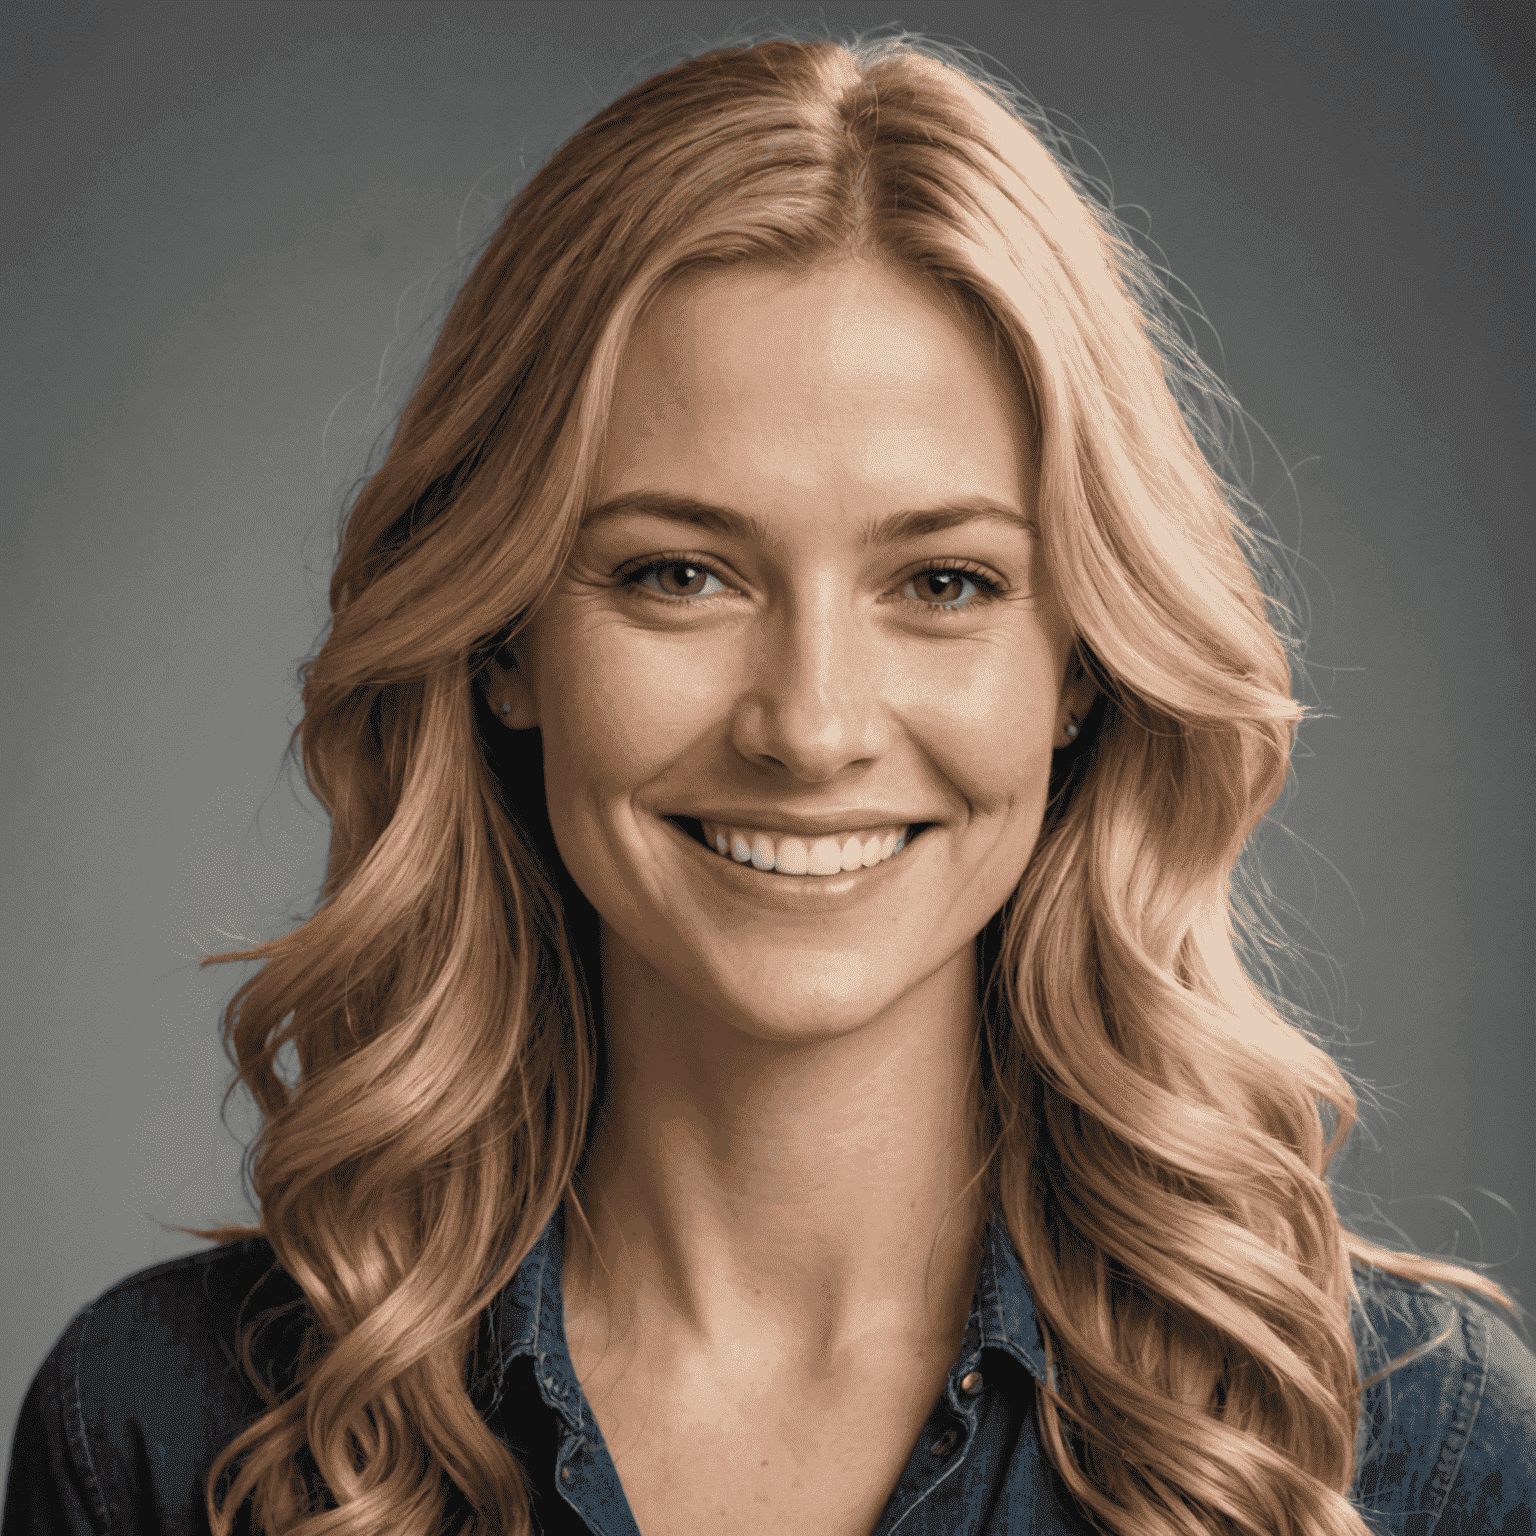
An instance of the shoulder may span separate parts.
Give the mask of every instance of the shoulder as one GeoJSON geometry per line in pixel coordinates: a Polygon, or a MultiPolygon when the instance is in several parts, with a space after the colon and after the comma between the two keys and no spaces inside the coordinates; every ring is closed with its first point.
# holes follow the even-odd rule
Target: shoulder
{"type": "Polygon", "coordinates": [[[1362,1384],[1353,1499],[1377,1531],[1397,1536],[1530,1536],[1536,1492],[1536,1356],[1514,1328],[1504,1310],[1452,1285],[1425,1285],[1361,1263],[1354,1271],[1362,1305],[1350,1309],[1362,1384]]]}
{"type": "Polygon", "coordinates": [[[77,1312],[33,1378],[18,1421],[6,1497],[5,1534],[51,1530],[174,1535],[206,1531],[202,1483],[214,1456],[265,1407],[240,1362],[240,1335],[248,1323],[267,1317],[253,1355],[274,1390],[286,1386],[306,1318],[300,1289],[278,1266],[269,1243],[255,1238],[160,1263],[124,1278],[77,1312]]]}

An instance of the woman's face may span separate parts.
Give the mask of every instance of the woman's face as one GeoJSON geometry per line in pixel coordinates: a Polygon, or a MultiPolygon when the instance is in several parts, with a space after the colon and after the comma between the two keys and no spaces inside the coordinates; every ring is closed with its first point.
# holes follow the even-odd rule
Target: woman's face
{"type": "Polygon", "coordinates": [[[1039,834],[1053,749],[1066,743],[1067,709],[1083,716],[1092,688],[1071,678],[1069,628],[1045,584],[1022,410],[986,343],[913,279],[885,268],[847,263],[805,276],[756,265],[689,277],[666,291],[634,333],[621,359],[593,502],[571,560],[517,647],[518,672],[494,674],[493,696],[514,699],[510,725],[541,728],[549,816],[566,867],[618,941],[651,967],[666,989],[761,1039],[825,1038],[873,1020],[946,966],[971,965],[973,938],[1014,889],[1039,834]]]}

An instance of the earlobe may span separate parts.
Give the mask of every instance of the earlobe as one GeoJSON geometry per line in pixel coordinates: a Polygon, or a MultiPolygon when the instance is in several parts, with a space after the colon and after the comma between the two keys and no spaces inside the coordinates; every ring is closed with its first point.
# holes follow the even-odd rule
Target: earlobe
{"type": "Polygon", "coordinates": [[[518,730],[534,728],[539,724],[536,703],[518,665],[518,658],[510,646],[503,646],[486,666],[481,676],[486,699],[497,720],[509,729],[518,730]]]}
{"type": "Polygon", "coordinates": [[[537,713],[525,688],[520,685],[514,690],[505,688],[487,687],[486,692],[487,701],[498,721],[509,729],[518,730],[534,728],[538,725],[537,713]]]}
{"type": "Polygon", "coordinates": [[[1078,654],[1074,653],[1068,668],[1062,700],[1064,714],[1059,726],[1058,747],[1070,745],[1077,739],[1087,715],[1091,709],[1099,691],[1096,684],[1078,654]]]}

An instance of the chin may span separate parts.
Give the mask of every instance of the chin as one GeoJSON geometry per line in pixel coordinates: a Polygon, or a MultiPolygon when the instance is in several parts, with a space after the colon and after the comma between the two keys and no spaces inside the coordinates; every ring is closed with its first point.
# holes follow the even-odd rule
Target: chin
{"type": "Polygon", "coordinates": [[[716,985],[714,1010],[732,1027],[751,1038],[785,1043],[826,1041],[849,1035],[875,1021],[921,982],[916,973],[894,981],[890,965],[871,965],[869,953],[837,954],[822,952],[816,955],[814,969],[804,966],[804,956],[786,954],[782,967],[770,964],[761,969],[777,974],[772,982],[754,965],[744,986],[740,970],[734,972],[730,983],[716,985]],[[793,968],[796,972],[790,985],[784,985],[783,970],[793,968]]]}

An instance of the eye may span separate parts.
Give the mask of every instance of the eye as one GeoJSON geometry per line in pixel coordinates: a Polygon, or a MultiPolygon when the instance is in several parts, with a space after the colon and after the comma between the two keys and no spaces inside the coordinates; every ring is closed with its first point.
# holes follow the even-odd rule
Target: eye
{"type": "Polygon", "coordinates": [[[942,611],[952,611],[976,607],[997,594],[997,584],[979,572],[957,567],[934,567],[919,572],[907,582],[902,595],[911,594],[912,599],[942,611]]]}
{"type": "Polygon", "coordinates": [[[691,600],[713,596],[727,589],[718,577],[704,565],[690,559],[668,559],[655,561],[626,573],[624,585],[637,587],[665,600],[691,600]],[[706,585],[712,581],[716,584],[713,590],[706,585]]]}
{"type": "MultiPolygon", "coordinates": [[[[670,555],[652,559],[621,574],[621,586],[642,591],[650,598],[674,604],[694,603],[715,597],[729,589],[724,581],[707,565],[693,557],[670,555]]],[[[961,565],[942,565],[921,570],[903,584],[901,595],[935,613],[968,612],[997,598],[1002,584],[977,569],[961,565]]]]}

